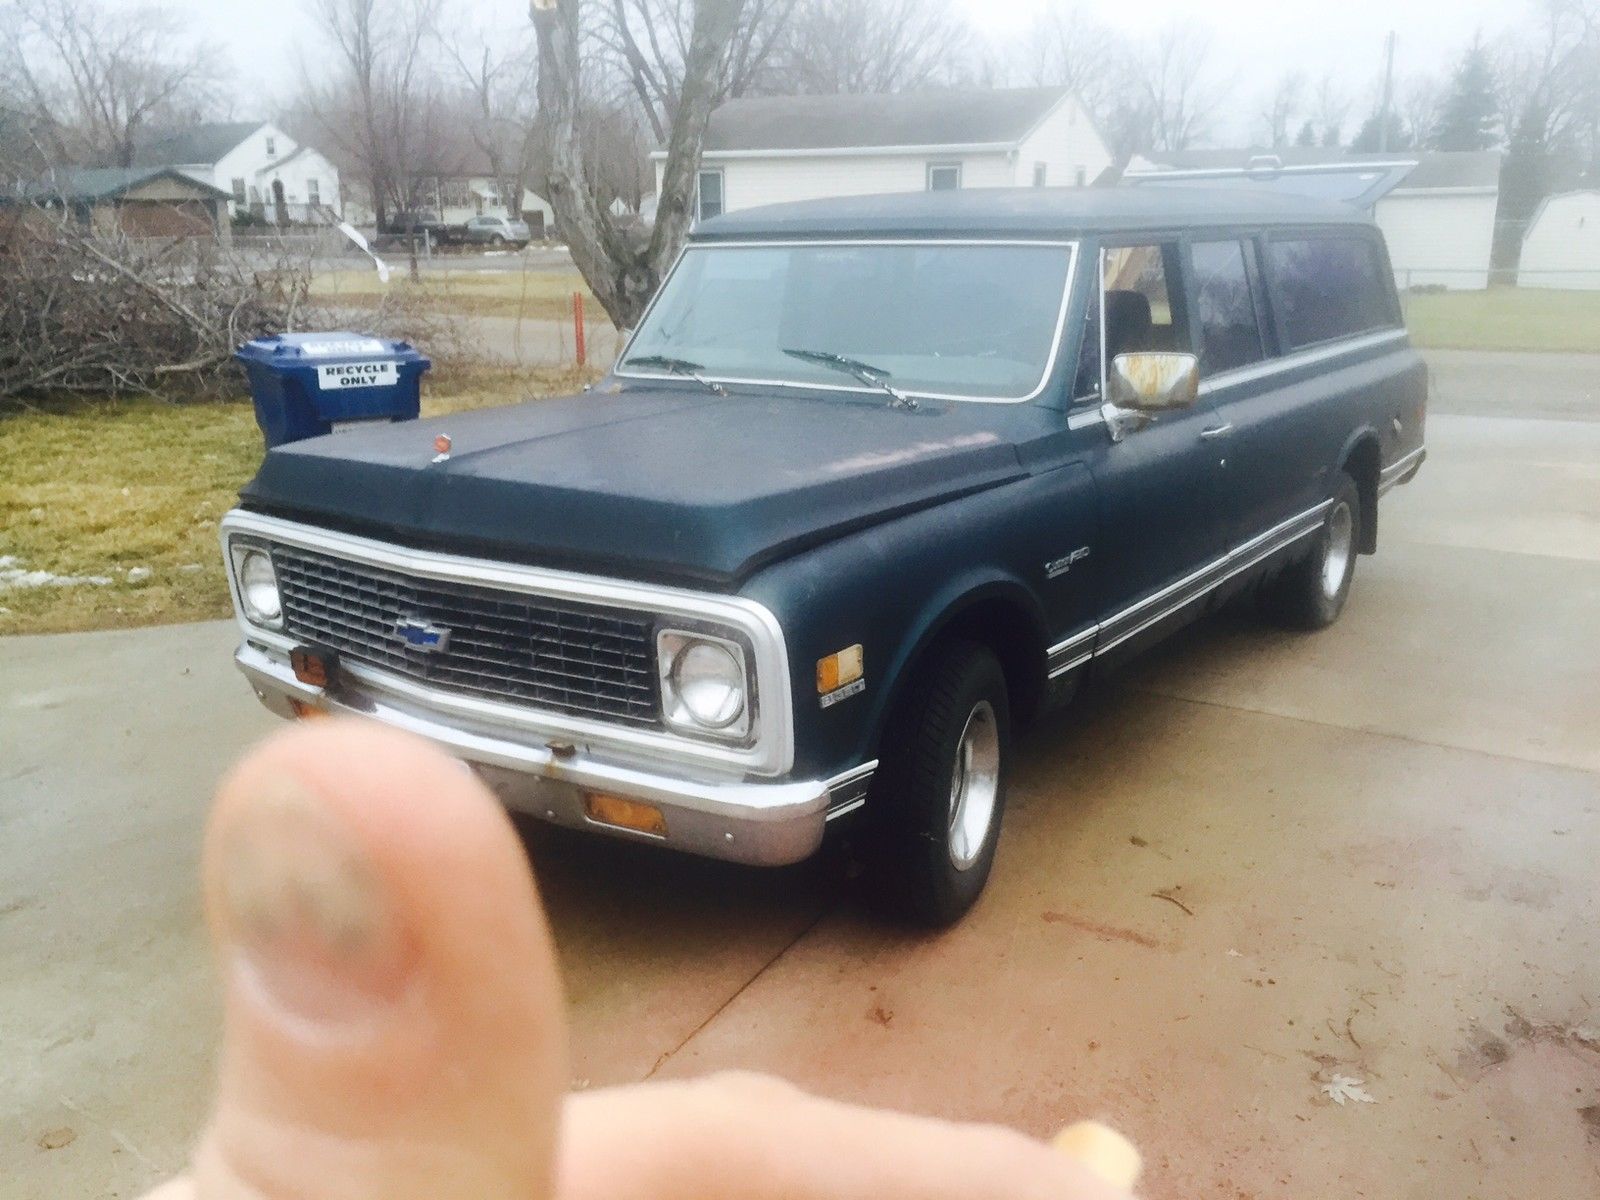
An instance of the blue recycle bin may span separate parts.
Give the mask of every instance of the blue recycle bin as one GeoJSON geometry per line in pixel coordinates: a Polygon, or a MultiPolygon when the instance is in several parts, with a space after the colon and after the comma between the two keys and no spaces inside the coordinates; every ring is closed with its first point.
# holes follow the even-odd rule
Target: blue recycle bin
{"type": "Polygon", "coordinates": [[[411,421],[419,416],[421,378],[432,362],[407,342],[345,332],[287,334],[256,339],[241,346],[235,355],[247,372],[257,420],[268,448],[325,434],[356,423],[411,421]]]}

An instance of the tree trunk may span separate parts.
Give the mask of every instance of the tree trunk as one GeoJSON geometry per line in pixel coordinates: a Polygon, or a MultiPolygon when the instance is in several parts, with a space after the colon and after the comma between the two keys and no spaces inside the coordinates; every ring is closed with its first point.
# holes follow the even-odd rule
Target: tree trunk
{"type": "Polygon", "coordinates": [[[619,227],[594,193],[578,131],[579,63],[579,0],[531,0],[540,56],[538,88],[542,122],[548,139],[546,197],[554,212],[557,232],[567,243],[576,266],[617,329],[633,328],[681,248],[692,219],[692,204],[706,125],[717,98],[717,75],[723,50],[734,34],[745,0],[697,0],[680,101],[672,123],[655,225],[646,244],[619,227]]]}

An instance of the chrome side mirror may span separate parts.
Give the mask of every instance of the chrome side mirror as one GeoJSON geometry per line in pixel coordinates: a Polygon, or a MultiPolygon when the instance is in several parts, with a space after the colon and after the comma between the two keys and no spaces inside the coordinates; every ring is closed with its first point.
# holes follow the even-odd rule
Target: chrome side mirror
{"type": "Polygon", "coordinates": [[[1117,406],[1147,413],[1154,413],[1191,407],[1198,397],[1199,366],[1197,357],[1191,354],[1156,352],[1138,352],[1117,355],[1112,361],[1109,380],[1109,400],[1117,406]]]}
{"type": "Polygon", "coordinates": [[[1189,408],[1197,401],[1199,392],[1199,365],[1197,357],[1191,354],[1160,352],[1134,352],[1117,355],[1112,361],[1108,373],[1108,398],[1102,412],[1113,441],[1121,441],[1128,433],[1144,427],[1159,413],[1189,408]]]}

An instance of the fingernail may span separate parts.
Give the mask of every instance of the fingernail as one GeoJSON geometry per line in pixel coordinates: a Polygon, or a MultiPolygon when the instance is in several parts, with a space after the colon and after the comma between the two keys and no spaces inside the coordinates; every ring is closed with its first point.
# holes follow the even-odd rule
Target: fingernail
{"type": "Polygon", "coordinates": [[[281,777],[264,784],[260,793],[243,802],[224,836],[221,889],[243,981],[290,1016],[324,1024],[359,1019],[396,996],[405,983],[404,941],[378,872],[349,831],[296,780],[281,777]]]}
{"type": "Polygon", "coordinates": [[[1090,1121],[1077,1123],[1061,1131],[1052,1143],[1055,1149],[1076,1159],[1109,1185],[1127,1191],[1134,1187],[1142,1171],[1141,1155],[1129,1140],[1104,1124],[1090,1121]]]}

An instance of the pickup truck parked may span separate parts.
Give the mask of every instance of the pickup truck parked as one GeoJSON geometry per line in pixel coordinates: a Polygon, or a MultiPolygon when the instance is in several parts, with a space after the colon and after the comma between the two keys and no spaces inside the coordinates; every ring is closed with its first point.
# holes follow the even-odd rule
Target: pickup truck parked
{"type": "Polygon", "coordinates": [[[1015,729],[1154,640],[1242,592],[1276,622],[1311,631],[1336,621],[1350,594],[1358,556],[1378,549],[1380,496],[1415,475],[1423,460],[1426,370],[1406,335],[1381,234],[1354,208],[1214,189],[1016,190],[856,198],[743,211],[703,222],[608,378],[583,395],[303,441],[272,450],[221,531],[243,639],[236,660],[264,702],[281,715],[358,712],[427,736],[473,765],[507,804],[564,825],[749,863],[792,863],[816,851],[828,825],[854,823],[879,896],[931,924],[955,921],[981,894],[1001,830],[1015,729]]]}

